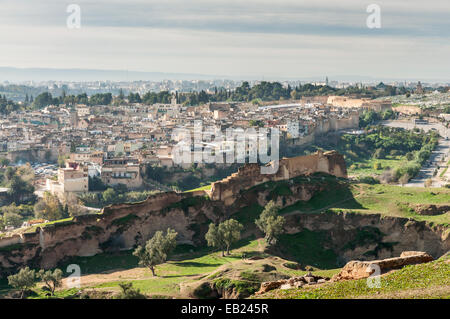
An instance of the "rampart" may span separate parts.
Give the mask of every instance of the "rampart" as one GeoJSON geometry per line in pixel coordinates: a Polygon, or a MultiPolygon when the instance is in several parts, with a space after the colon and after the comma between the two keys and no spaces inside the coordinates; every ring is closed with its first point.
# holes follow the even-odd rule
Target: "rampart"
{"type": "MultiPolygon", "coordinates": [[[[287,180],[302,175],[308,175],[321,172],[340,177],[347,178],[347,173],[345,161],[342,155],[334,151],[326,152],[318,151],[317,153],[310,155],[291,158],[284,158],[279,161],[279,168],[276,174],[261,174],[261,170],[259,164],[248,164],[242,167],[235,173],[225,179],[212,184],[212,187],[208,194],[213,201],[222,201],[226,207],[233,204],[237,195],[243,190],[248,189],[254,186],[270,181],[275,181],[287,180]]],[[[272,165],[272,162],[267,165],[272,165]]]]}

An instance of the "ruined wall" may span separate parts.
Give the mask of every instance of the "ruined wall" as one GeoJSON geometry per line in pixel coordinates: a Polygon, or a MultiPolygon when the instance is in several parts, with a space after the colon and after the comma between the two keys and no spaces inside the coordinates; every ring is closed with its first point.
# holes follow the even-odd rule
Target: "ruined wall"
{"type": "MultiPolygon", "coordinates": [[[[278,173],[271,175],[262,175],[258,164],[245,165],[227,179],[213,184],[209,198],[205,191],[186,193],[169,192],[153,195],[143,202],[131,204],[121,204],[105,207],[102,213],[75,217],[73,221],[62,222],[39,228],[34,232],[0,240],[0,269],[11,269],[26,264],[30,266],[50,268],[56,266],[59,261],[72,256],[90,256],[103,252],[120,249],[130,249],[152,237],[156,231],[171,228],[178,232],[177,242],[196,245],[203,242],[203,236],[211,222],[216,222],[234,213],[248,204],[248,198],[242,198],[243,191],[269,181],[281,181],[318,172],[328,173],[341,177],[346,177],[346,169],[343,157],[336,152],[318,153],[312,155],[280,160],[278,173]],[[240,202],[233,206],[238,198],[240,202]]],[[[309,200],[314,193],[320,189],[315,185],[291,186],[293,195],[284,197],[282,204],[294,203],[299,200],[309,200]]],[[[267,196],[255,200],[264,205],[267,196]]]]}
{"type": "Polygon", "coordinates": [[[314,136],[318,136],[326,134],[330,132],[335,132],[340,130],[351,129],[359,129],[359,115],[356,113],[351,115],[347,118],[331,118],[318,121],[314,129],[311,133],[314,136]]]}
{"type": "Polygon", "coordinates": [[[355,113],[350,115],[349,117],[340,119],[334,118],[323,120],[318,121],[309,134],[298,138],[286,140],[287,145],[300,146],[314,143],[316,138],[327,134],[331,132],[336,132],[340,130],[357,129],[359,128],[359,114],[355,113]]]}
{"type": "Polygon", "coordinates": [[[195,234],[199,226],[207,228],[209,222],[216,221],[217,217],[213,211],[213,207],[209,204],[205,197],[194,197],[194,194],[169,192],[158,194],[150,197],[144,202],[132,204],[122,204],[105,207],[102,214],[87,215],[76,217],[71,221],[48,225],[44,228],[37,228],[35,232],[24,234],[20,237],[7,238],[0,241],[0,277],[3,269],[13,269],[25,264],[30,266],[48,268],[56,266],[59,261],[72,256],[91,256],[103,252],[133,248],[137,244],[141,244],[153,236],[156,231],[165,230],[169,227],[178,232],[177,242],[182,243],[197,244],[195,234]]]}
{"type": "Polygon", "coordinates": [[[16,151],[9,151],[6,157],[12,162],[15,163],[19,161],[26,162],[56,162],[58,158],[58,150],[55,148],[46,149],[38,148],[34,148],[32,149],[16,151]]]}
{"type": "Polygon", "coordinates": [[[217,201],[223,201],[227,207],[233,204],[237,196],[242,191],[263,183],[270,181],[277,181],[289,179],[302,175],[308,175],[321,172],[340,177],[347,178],[347,171],[345,161],[342,155],[334,151],[324,153],[319,150],[316,154],[291,158],[284,158],[279,161],[279,168],[276,174],[262,174],[259,165],[255,164],[248,164],[242,167],[235,173],[223,180],[212,184],[212,188],[208,193],[211,199],[217,201]]]}
{"type": "Polygon", "coordinates": [[[362,108],[371,109],[378,112],[383,111],[392,107],[392,102],[388,101],[373,100],[364,98],[362,99],[355,99],[342,96],[329,96],[327,102],[327,103],[337,107],[348,108],[362,108]]]}
{"type": "Polygon", "coordinates": [[[416,106],[408,105],[398,105],[400,106],[393,107],[393,110],[402,114],[411,115],[422,114],[423,112],[421,108],[416,106]]]}

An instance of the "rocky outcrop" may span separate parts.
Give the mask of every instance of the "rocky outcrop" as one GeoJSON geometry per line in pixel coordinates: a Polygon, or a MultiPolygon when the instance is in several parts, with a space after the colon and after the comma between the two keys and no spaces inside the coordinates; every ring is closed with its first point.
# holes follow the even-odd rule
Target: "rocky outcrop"
{"type": "Polygon", "coordinates": [[[349,261],[341,271],[330,279],[330,278],[314,275],[310,272],[303,276],[262,283],[260,289],[255,295],[261,295],[273,290],[278,289],[282,290],[285,289],[301,288],[305,286],[318,285],[330,282],[334,282],[344,280],[355,280],[367,278],[378,270],[380,272],[374,275],[380,275],[387,272],[387,271],[399,269],[407,265],[426,263],[434,260],[428,253],[415,251],[402,252],[400,257],[372,261],[368,262],[362,261],[349,261]]]}
{"type": "Polygon", "coordinates": [[[325,283],[330,280],[330,278],[324,277],[319,276],[309,273],[303,276],[295,277],[289,279],[267,282],[262,283],[260,289],[256,294],[257,295],[263,294],[269,291],[277,289],[285,289],[300,288],[306,285],[314,285],[321,284],[325,283]]]}
{"type": "Polygon", "coordinates": [[[305,230],[325,233],[328,238],[326,249],[331,249],[341,258],[342,266],[347,262],[353,260],[379,260],[399,256],[402,252],[411,250],[426,251],[434,258],[438,258],[450,250],[450,233],[446,225],[433,225],[424,221],[417,221],[412,219],[374,214],[362,214],[350,212],[322,212],[313,214],[302,213],[286,216],[286,223],[285,228],[288,234],[296,234],[305,230]]]}
{"type": "Polygon", "coordinates": [[[399,269],[407,265],[411,265],[425,263],[433,261],[433,257],[424,252],[412,251],[414,252],[403,252],[400,257],[384,259],[385,260],[377,260],[365,262],[366,261],[351,261],[347,263],[339,273],[332,277],[332,281],[350,280],[354,280],[368,278],[371,274],[380,275],[391,270],[399,269]],[[378,270],[379,274],[375,274],[378,270]]]}
{"type": "Polygon", "coordinates": [[[440,215],[448,213],[450,213],[450,205],[441,205],[429,204],[431,205],[425,204],[419,204],[415,205],[411,205],[411,207],[417,214],[422,215],[431,216],[440,215]]]}

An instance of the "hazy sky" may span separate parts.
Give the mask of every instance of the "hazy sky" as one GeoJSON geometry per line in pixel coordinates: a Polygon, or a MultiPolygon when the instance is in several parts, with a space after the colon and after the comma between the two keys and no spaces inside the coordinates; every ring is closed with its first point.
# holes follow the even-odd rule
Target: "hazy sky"
{"type": "Polygon", "coordinates": [[[79,68],[210,74],[229,76],[299,77],[345,75],[355,75],[396,78],[450,79],[450,0],[444,0],[313,0],[146,0],[70,0],[0,0],[0,66],[60,68],[79,68]],[[366,24],[368,4],[380,4],[382,29],[369,29],[366,24]],[[69,29],[66,25],[68,4],[77,3],[81,8],[81,29],[69,29]]]}

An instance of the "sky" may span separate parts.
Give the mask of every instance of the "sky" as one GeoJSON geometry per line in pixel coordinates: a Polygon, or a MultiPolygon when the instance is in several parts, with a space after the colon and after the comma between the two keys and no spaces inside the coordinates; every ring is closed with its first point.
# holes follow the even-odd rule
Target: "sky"
{"type": "Polygon", "coordinates": [[[223,77],[298,78],[348,75],[398,79],[434,79],[450,81],[450,0],[308,0],[126,0],[69,0],[0,0],[0,67],[122,70],[154,72],[204,74],[223,77]],[[81,28],[67,28],[67,7],[71,4],[78,4],[81,10],[81,28]],[[366,11],[370,3],[380,6],[381,28],[369,29],[366,22],[370,14],[366,11]]]}

